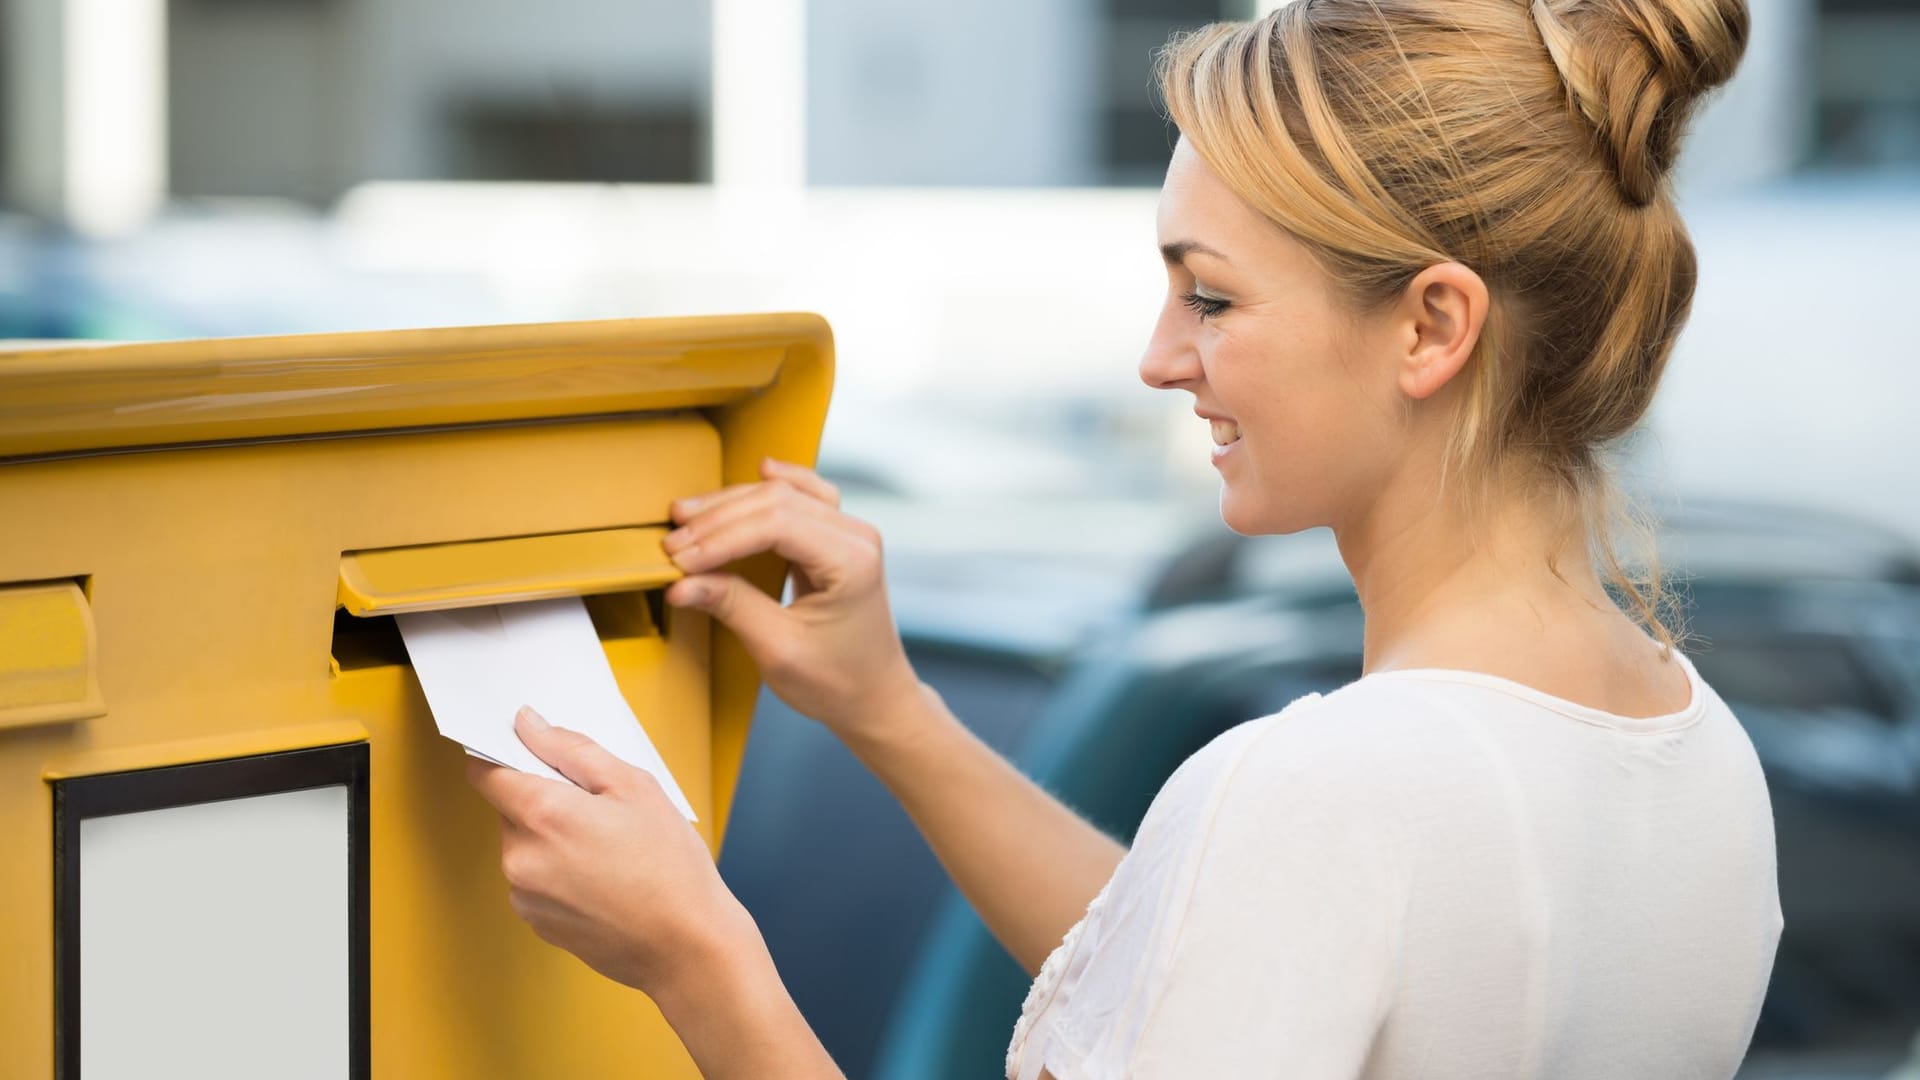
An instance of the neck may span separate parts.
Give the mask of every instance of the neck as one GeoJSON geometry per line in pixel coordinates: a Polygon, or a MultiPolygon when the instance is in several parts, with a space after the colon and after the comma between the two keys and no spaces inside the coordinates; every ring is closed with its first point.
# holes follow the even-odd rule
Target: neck
{"type": "Polygon", "coordinates": [[[1475,528],[1459,500],[1438,501],[1433,476],[1419,476],[1388,490],[1362,517],[1334,530],[1342,556],[1354,581],[1365,616],[1364,672],[1426,666],[1479,666],[1535,643],[1545,644],[1601,628],[1616,629],[1626,617],[1612,604],[1591,564],[1581,523],[1558,499],[1512,495],[1491,499],[1475,528]]]}

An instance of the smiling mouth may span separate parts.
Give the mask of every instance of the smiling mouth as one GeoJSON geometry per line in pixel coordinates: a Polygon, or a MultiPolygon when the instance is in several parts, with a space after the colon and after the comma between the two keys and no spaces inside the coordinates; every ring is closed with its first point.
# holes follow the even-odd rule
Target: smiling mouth
{"type": "Polygon", "coordinates": [[[1212,437],[1216,446],[1227,446],[1241,439],[1241,431],[1237,423],[1229,420],[1213,419],[1210,423],[1212,437]]]}

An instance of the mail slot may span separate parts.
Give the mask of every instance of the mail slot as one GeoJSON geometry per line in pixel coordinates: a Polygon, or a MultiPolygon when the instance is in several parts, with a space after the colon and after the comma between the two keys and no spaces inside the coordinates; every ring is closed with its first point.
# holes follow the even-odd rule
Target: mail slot
{"type": "MultiPolygon", "coordinates": [[[[538,940],[508,907],[493,813],[465,784],[461,748],[440,738],[393,622],[397,614],[581,595],[618,686],[697,812],[697,827],[717,853],[758,687],[745,649],[701,614],[668,607],[661,594],[680,574],[660,549],[673,499],[756,478],[762,456],[812,462],[832,382],[831,336],[820,318],[797,314],[463,328],[0,352],[0,824],[1,1044],[21,1076],[108,1076],[132,1062],[154,1074],[216,1076],[696,1076],[692,1063],[650,1002],[538,940]],[[152,978],[162,965],[191,966],[196,979],[152,978]],[[225,1023],[254,1034],[215,1046],[225,1023]]],[[[786,567],[768,556],[740,567],[759,588],[777,594],[786,567]]]]}

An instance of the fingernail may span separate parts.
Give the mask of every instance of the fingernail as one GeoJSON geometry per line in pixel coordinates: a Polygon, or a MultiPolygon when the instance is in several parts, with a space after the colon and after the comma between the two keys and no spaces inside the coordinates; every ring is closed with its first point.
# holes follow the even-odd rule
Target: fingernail
{"type": "Polygon", "coordinates": [[[674,548],[688,539],[690,535],[686,527],[680,527],[672,530],[663,537],[662,542],[663,549],[671,553],[674,548]]]}
{"type": "Polygon", "coordinates": [[[685,497],[673,502],[673,508],[683,514],[690,514],[697,509],[701,501],[698,497],[685,497]]]}
{"type": "Polygon", "coordinates": [[[688,560],[692,559],[700,549],[699,544],[691,544],[676,551],[668,552],[670,559],[684,569],[688,567],[688,560]]]}
{"type": "Polygon", "coordinates": [[[539,731],[549,730],[550,725],[542,716],[529,706],[522,706],[517,713],[517,719],[525,722],[532,730],[539,731]]]}
{"type": "Polygon", "coordinates": [[[708,594],[704,585],[696,582],[687,584],[677,591],[679,598],[678,603],[683,606],[699,606],[704,604],[708,598],[708,594]]]}

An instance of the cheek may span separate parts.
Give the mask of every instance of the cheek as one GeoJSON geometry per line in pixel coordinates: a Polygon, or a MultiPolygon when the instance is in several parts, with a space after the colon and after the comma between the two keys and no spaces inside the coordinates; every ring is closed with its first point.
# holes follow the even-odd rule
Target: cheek
{"type": "Polygon", "coordinates": [[[1244,457],[1223,473],[1222,518],[1229,527],[1244,534],[1295,532],[1339,519],[1344,504],[1363,488],[1380,443],[1361,383],[1326,347],[1294,352],[1270,349],[1257,356],[1222,352],[1211,380],[1224,407],[1242,423],[1244,457]]]}

